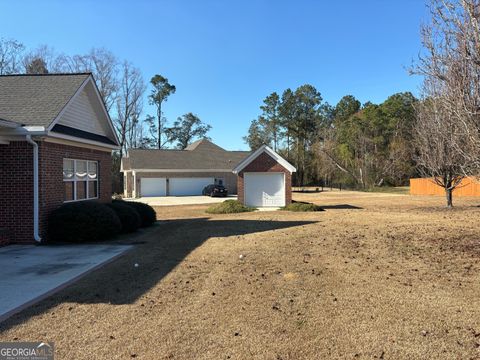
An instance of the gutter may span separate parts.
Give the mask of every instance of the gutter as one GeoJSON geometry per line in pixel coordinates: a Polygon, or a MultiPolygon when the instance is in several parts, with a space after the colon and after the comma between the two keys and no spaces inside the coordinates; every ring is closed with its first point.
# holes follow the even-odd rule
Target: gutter
{"type": "Polygon", "coordinates": [[[37,243],[41,243],[41,238],[39,234],[39,170],[38,172],[39,167],[38,144],[32,140],[31,135],[26,135],[26,141],[33,146],[33,167],[34,165],[33,174],[33,193],[34,201],[33,205],[34,215],[34,238],[37,243]]]}

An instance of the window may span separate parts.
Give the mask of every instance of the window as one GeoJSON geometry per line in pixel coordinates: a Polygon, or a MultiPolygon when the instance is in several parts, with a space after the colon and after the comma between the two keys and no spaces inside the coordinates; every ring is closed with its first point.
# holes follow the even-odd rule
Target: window
{"type": "Polygon", "coordinates": [[[85,160],[63,159],[63,166],[64,196],[64,202],[85,200],[98,198],[98,162],[85,160]]]}
{"type": "Polygon", "coordinates": [[[218,185],[223,186],[224,184],[224,179],[222,178],[215,178],[215,185],[218,185]]]}

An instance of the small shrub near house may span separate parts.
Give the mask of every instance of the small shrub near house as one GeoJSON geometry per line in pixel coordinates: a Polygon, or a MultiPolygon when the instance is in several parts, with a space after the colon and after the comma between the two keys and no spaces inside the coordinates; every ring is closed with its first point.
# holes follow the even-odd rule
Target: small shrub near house
{"type": "Polygon", "coordinates": [[[206,210],[207,213],[212,214],[221,214],[238,213],[249,212],[257,210],[256,208],[249,207],[244,205],[238,201],[236,200],[226,200],[226,201],[214,205],[210,207],[206,210]]]}
{"type": "Polygon", "coordinates": [[[115,200],[111,203],[118,203],[126,205],[131,207],[137,211],[140,216],[141,222],[141,227],[147,227],[153,225],[156,221],[156,213],[154,209],[150,206],[146,204],[132,201],[127,201],[115,200]]]}
{"type": "Polygon", "coordinates": [[[137,210],[132,207],[122,203],[122,202],[117,201],[110,204],[107,204],[107,206],[114,210],[116,214],[119,218],[122,225],[122,233],[130,233],[136,231],[141,225],[141,219],[139,214],[137,210]]]}
{"type": "Polygon", "coordinates": [[[299,202],[293,201],[292,203],[282,208],[281,210],[297,212],[306,212],[325,211],[319,206],[311,203],[305,202],[299,202]]]}
{"type": "Polygon", "coordinates": [[[60,242],[88,242],[105,240],[115,236],[121,231],[122,227],[121,221],[113,209],[103,204],[93,201],[85,201],[83,202],[71,203],[65,204],[51,213],[48,219],[48,230],[49,240],[60,242]]]}

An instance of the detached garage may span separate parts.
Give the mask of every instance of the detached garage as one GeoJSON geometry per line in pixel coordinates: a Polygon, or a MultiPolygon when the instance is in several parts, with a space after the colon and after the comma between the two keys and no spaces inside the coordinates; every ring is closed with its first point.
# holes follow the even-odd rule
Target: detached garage
{"type": "Polygon", "coordinates": [[[234,167],[248,156],[251,152],[237,151],[228,151],[203,138],[191,144],[183,150],[163,149],[130,149],[126,156],[122,158],[121,170],[124,174],[124,196],[128,198],[174,196],[184,196],[201,195],[204,188],[208,185],[213,184],[226,186],[229,194],[237,194],[237,177],[232,171],[234,167]]]}
{"type": "Polygon", "coordinates": [[[264,145],[241,162],[233,169],[233,173],[237,174],[238,200],[248,206],[257,207],[281,207],[291,203],[291,174],[297,170],[293,166],[266,145],[264,145]]]}

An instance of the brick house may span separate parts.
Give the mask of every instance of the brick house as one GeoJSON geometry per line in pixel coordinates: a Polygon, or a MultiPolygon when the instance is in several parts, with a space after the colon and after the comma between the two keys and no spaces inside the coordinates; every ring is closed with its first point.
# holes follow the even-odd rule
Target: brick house
{"type": "Polygon", "coordinates": [[[267,146],[264,145],[258,149],[247,157],[236,166],[233,171],[237,176],[238,200],[247,206],[258,207],[281,207],[290,204],[292,200],[292,173],[296,171],[295,167],[290,164],[278,154],[267,146]]]}
{"type": "Polygon", "coordinates": [[[77,74],[13,75],[0,76],[0,242],[7,240],[18,243],[40,242],[47,238],[46,225],[48,214],[63,203],[86,200],[111,201],[111,151],[120,147],[113,126],[92,75],[88,73],[77,74]]]}

